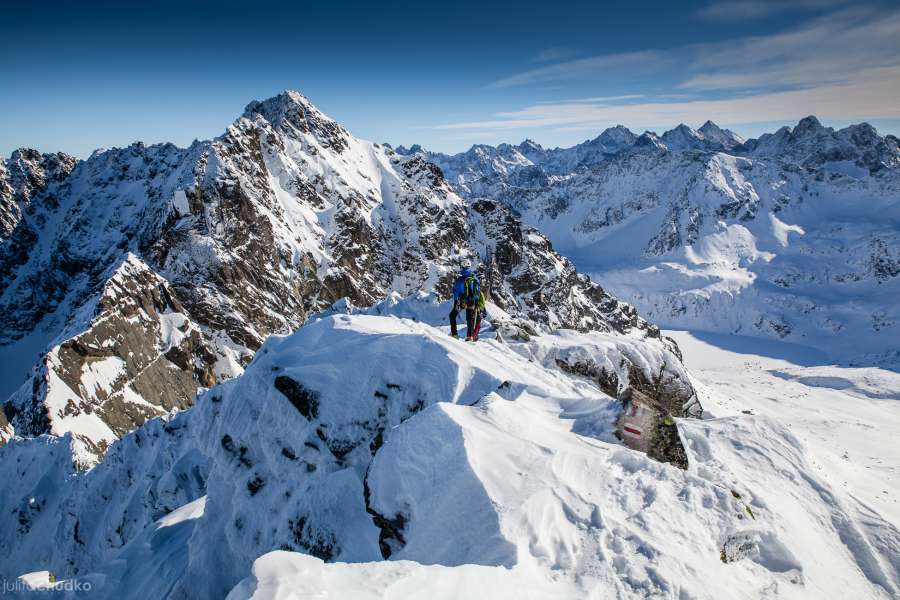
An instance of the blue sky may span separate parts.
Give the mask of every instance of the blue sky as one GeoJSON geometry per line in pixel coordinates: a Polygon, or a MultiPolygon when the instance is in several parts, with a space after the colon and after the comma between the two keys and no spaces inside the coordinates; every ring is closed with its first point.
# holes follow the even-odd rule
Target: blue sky
{"type": "Polygon", "coordinates": [[[124,146],[136,140],[182,144],[219,135],[251,99],[271,96],[286,88],[297,89],[361,138],[407,145],[416,142],[439,151],[461,151],[476,143],[518,142],[528,136],[546,146],[568,146],[596,135],[605,127],[621,123],[637,131],[666,129],[683,122],[696,127],[708,118],[750,137],[813,113],[834,127],[866,119],[885,133],[900,133],[900,7],[894,2],[847,2],[843,0],[755,0],[679,2],[487,2],[229,2],[78,2],[4,3],[0,35],[0,155],[23,146],[87,156],[95,147],[124,146]]]}

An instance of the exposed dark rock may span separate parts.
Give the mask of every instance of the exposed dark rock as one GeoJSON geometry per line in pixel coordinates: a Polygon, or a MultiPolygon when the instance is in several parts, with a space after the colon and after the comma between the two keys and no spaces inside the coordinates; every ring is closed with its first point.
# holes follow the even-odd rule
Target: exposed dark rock
{"type": "Polygon", "coordinates": [[[382,556],[385,560],[389,559],[391,555],[403,547],[406,544],[403,532],[405,526],[408,519],[403,514],[398,514],[392,517],[385,517],[370,507],[370,492],[366,478],[364,481],[364,495],[366,510],[369,515],[371,515],[373,522],[380,532],[379,537],[379,546],[382,556]]]}
{"type": "Polygon", "coordinates": [[[294,550],[299,550],[316,557],[326,562],[332,560],[339,550],[333,533],[315,526],[306,516],[302,515],[288,521],[293,538],[293,544],[283,549],[294,550]]]}
{"type": "Polygon", "coordinates": [[[275,378],[274,386],[277,390],[282,393],[301,414],[306,418],[310,420],[318,418],[318,408],[319,402],[317,393],[309,390],[288,376],[281,375],[275,378]]]}
{"type": "Polygon", "coordinates": [[[247,486],[248,491],[251,496],[255,496],[265,485],[265,481],[258,475],[254,475],[253,478],[248,481],[247,486]]]}
{"type": "Polygon", "coordinates": [[[665,368],[651,377],[633,365],[628,366],[628,384],[620,381],[616,373],[607,371],[595,363],[585,360],[573,360],[567,357],[557,357],[555,363],[564,372],[592,379],[607,395],[619,399],[622,404],[622,412],[617,424],[617,435],[631,447],[646,452],[650,457],[663,462],[668,462],[685,469],[688,465],[687,455],[680,438],[673,417],[688,417],[699,418],[702,414],[702,409],[693,388],[679,370],[665,368]]]}

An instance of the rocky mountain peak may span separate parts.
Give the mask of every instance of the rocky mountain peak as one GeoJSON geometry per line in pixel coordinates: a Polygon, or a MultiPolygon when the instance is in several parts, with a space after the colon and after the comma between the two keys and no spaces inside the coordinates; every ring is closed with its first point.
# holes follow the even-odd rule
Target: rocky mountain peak
{"type": "Polygon", "coordinates": [[[728,129],[723,129],[711,120],[708,120],[697,130],[705,140],[721,144],[726,149],[732,149],[746,141],[741,136],[728,129]]]}
{"type": "Polygon", "coordinates": [[[667,146],[661,138],[654,132],[646,131],[639,136],[638,136],[634,143],[635,148],[652,148],[666,150],[667,146]]]}
{"type": "Polygon", "coordinates": [[[274,96],[263,100],[254,100],[247,104],[244,110],[243,116],[252,119],[253,115],[260,114],[275,126],[281,125],[283,121],[299,113],[317,113],[320,118],[327,118],[302,94],[294,90],[286,90],[274,96]]]}
{"type": "Polygon", "coordinates": [[[663,133],[662,140],[668,149],[673,150],[699,149],[702,145],[703,139],[699,133],[683,123],[673,129],[663,133]]]}
{"type": "Polygon", "coordinates": [[[404,155],[416,154],[417,153],[425,151],[420,144],[416,143],[408,148],[402,145],[397,146],[394,150],[397,154],[404,155]]]}
{"type": "Polygon", "coordinates": [[[637,138],[637,136],[627,128],[621,125],[616,126],[605,129],[601,134],[588,143],[592,145],[601,146],[607,154],[614,154],[634,144],[637,138]]]}
{"type": "Polygon", "coordinates": [[[544,148],[539,144],[533,140],[529,138],[527,138],[516,147],[522,153],[526,155],[535,154],[543,152],[544,148]]]}
{"type": "MultiPolygon", "coordinates": [[[[9,159],[0,161],[0,242],[11,236],[34,198],[45,197],[48,187],[65,179],[78,163],[78,159],[65,153],[53,153],[43,154],[36,149],[21,148],[12,152],[9,159]]],[[[56,201],[52,195],[46,199],[51,205],[56,201]]],[[[0,250],[0,265],[2,265],[4,252],[0,250]]],[[[0,280],[5,278],[0,274],[0,280]]]]}
{"type": "Polygon", "coordinates": [[[791,132],[795,138],[803,138],[813,136],[823,132],[830,131],[830,128],[825,128],[815,116],[810,115],[800,120],[791,132]]]}
{"type": "Polygon", "coordinates": [[[299,139],[305,135],[313,135],[326,147],[341,152],[346,146],[349,133],[332,119],[323,113],[302,94],[293,90],[287,90],[271,98],[260,101],[252,101],[246,106],[242,117],[251,120],[260,116],[270,123],[276,130],[291,137],[299,139]]]}
{"type": "MultiPolygon", "coordinates": [[[[840,131],[846,134],[852,142],[860,146],[871,146],[876,144],[880,141],[880,137],[876,129],[870,123],[865,122],[857,124],[851,125],[840,131]]],[[[893,136],[888,135],[883,139],[886,141],[893,136]]]]}

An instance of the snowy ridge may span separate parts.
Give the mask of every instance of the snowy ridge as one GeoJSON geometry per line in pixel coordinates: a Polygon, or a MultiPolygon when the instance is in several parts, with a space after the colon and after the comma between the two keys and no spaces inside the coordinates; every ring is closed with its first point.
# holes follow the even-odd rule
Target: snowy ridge
{"type": "Polygon", "coordinates": [[[477,264],[497,307],[538,327],[564,327],[658,338],[659,331],[577,271],[538,232],[522,224],[510,209],[494,201],[466,202],[451,190],[438,169],[418,156],[402,156],[385,147],[357,139],[296,92],[288,91],[265,101],[253,101],[221,137],[182,148],[166,144],[99,151],[77,164],[30,154],[29,170],[48,172],[70,170],[58,176],[21,177],[21,152],[5,163],[4,205],[26,208],[8,213],[14,231],[0,243],[0,259],[5,266],[0,294],[0,356],[4,371],[5,418],[20,435],[73,432],[85,466],[96,460],[111,441],[150,417],[190,405],[195,390],[238,375],[269,334],[291,332],[309,317],[345,297],[356,306],[372,305],[394,291],[403,295],[424,291],[446,297],[461,263],[477,264]]]}
{"type": "Polygon", "coordinates": [[[896,339],[900,314],[894,298],[900,293],[900,151],[896,137],[880,135],[867,123],[836,130],[822,126],[815,117],[804,118],[794,127],[745,141],[709,122],[698,130],[682,125],[658,137],[648,131],[620,151],[561,169],[559,157],[585,152],[596,140],[571,148],[530,155],[534,160],[519,160],[505,156],[511,146],[477,147],[478,155],[492,161],[475,160],[474,150],[450,157],[432,153],[424,154],[441,167],[460,194],[470,198],[490,197],[514,208],[526,223],[539,229],[582,270],[659,324],[784,339],[828,350],[835,360],[896,363],[896,339]]]}
{"type": "Polygon", "coordinates": [[[476,346],[448,337],[446,328],[396,315],[430,315],[438,308],[425,300],[397,299],[359,314],[344,314],[341,307],[306,324],[290,337],[271,336],[242,375],[205,392],[194,406],[169,419],[153,419],[113,444],[102,463],[87,472],[72,473],[70,437],[17,440],[0,449],[0,469],[15,486],[4,486],[0,499],[26,518],[5,521],[0,528],[3,577],[44,570],[93,585],[92,597],[272,598],[299,593],[391,598],[410,591],[448,599],[459,589],[497,589],[500,598],[527,584],[537,598],[756,597],[892,597],[900,585],[896,559],[900,536],[895,526],[870,514],[849,492],[832,487],[808,461],[805,445],[776,420],[744,414],[705,421],[678,421],[690,462],[687,471],[651,459],[622,445],[613,435],[619,404],[592,381],[531,359],[534,348],[567,343],[542,334],[525,341],[505,340],[494,326],[476,346]],[[406,365],[414,355],[419,368],[413,373],[406,365]]]}

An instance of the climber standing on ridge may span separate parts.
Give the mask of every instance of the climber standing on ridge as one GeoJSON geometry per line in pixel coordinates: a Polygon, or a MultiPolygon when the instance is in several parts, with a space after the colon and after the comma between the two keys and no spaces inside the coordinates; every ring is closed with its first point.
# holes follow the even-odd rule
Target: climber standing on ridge
{"type": "Polygon", "coordinates": [[[457,318],[460,311],[465,308],[467,328],[467,334],[466,341],[477,341],[485,303],[484,295],[481,290],[481,285],[476,273],[468,266],[464,266],[453,287],[453,306],[449,316],[451,327],[451,336],[458,337],[457,326],[457,318]]]}

